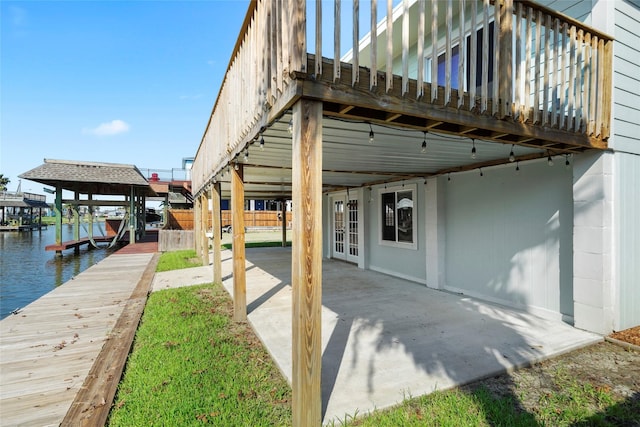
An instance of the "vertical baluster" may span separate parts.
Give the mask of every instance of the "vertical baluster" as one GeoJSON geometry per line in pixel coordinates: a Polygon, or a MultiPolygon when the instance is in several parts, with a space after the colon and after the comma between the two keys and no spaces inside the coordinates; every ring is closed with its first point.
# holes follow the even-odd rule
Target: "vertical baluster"
{"type": "MultiPolygon", "coordinates": [[[[482,74],[481,97],[481,112],[483,113],[487,111],[488,85],[488,78],[489,70],[488,72],[489,58],[489,0],[483,0],[483,25],[482,64],[482,74]]],[[[499,30],[494,27],[494,31],[499,30]]],[[[497,84],[497,81],[492,83],[497,84]]]]}
{"type": "Polygon", "coordinates": [[[460,8],[459,15],[459,48],[458,81],[458,102],[457,107],[461,109],[464,104],[465,92],[464,88],[465,88],[466,52],[465,17],[465,10],[466,4],[465,0],[460,0],[459,6],[460,8]]]}
{"type": "Polygon", "coordinates": [[[471,51],[470,60],[469,97],[469,109],[471,110],[475,109],[476,98],[477,76],[477,8],[478,0],[471,0],[471,26],[470,53],[471,51]]]}
{"type": "MultiPolygon", "coordinates": [[[[502,29],[500,21],[501,20],[500,13],[500,3],[504,4],[505,0],[502,1],[494,2],[494,28],[493,47],[494,55],[492,85],[492,109],[491,114],[495,116],[499,114],[500,94],[500,83],[501,79],[500,72],[500,56],[502,55],[501,48],[501,31],[502,29]]],[[[506,78],[502,75],[502,79],[506,78]]]]}
{"type": "Polygon", "coordinates": [[[356,86],[359,81],[359,0],[353,0],[353,31],[352,54],[352,86],[356,86]]]}
{"type": "Polygon", "coordinates": [[[541,75],[540,77],[541,59],[541,32],[542,12],[538,10],[536,18],[536,29],[535,52],[535,73],[534,90],[533,113],[533,123],[539,123],[540,119],[540,107],[539,103],[540,91],[540,83],[541,75]]]}
{"type": "Polygon", "coordinates": [[[373,90],[377,85],[377,0],[371,0],[371,18],[370,22],[371,28],[370,59],[370,90],[373,90]]]}
{"type": "Polygon", "coordinates": [[[576,54],[576,27],[572,25],[570,29],[569,44],[569,77],[568,100],[568,115],[567,130],[574,130],[574,118],[575,96],[575,90],[576,54]]]}
{"type": "Polygon", "coordinates": [[[591,54],[591,58],[589,67],[591,72],[591,80],[589,93],[590,97],[589,118],[589,128],[588,132],[590,136],[595,134],[597,103],[597,99],[598,63],[599,63],[598,50],[598,36],[592,36],[591,54]]]}
{"type": "Polygon", "coordinates": [[[283,35],[279,32],[278,5],[274,2],[266,2],[264,13],[267,14],[267,21],[271,23],[271,28],[269,32],[269,36],[266,40],[268,47],[264,54],[269,57],[270,71],[270,92],[269,103],[272,104],[277,96],[278,86],[280,83],[280,90],[283,90],[282,83],[283,77],[278,71],[278,51],[277,49],[278,41],[277,39],[283,35]]]}
{"type": "Polygon", "coordinates": [[[408,85],[409,79],[408,75],[409,63],[409,0],[403,0],[402,30],[402,85],[401,92],[403,96],[408,92],[408,85]]]}
{"type": "Polygon", "coordinates": [[[341,76],[340,47],[340,39],[341,17],[341,0],[335,0],[334,5],[334,77],[333,75],[334,81],[339,81],[341,76]]]}
{"type": "Polygon", "coordinates": [[[550,54],[550,37],[551,17],[546,14],[545,31],[544,62],[544,67],[543,71],[544,75],[543,96],[542,119],[541,123],[544,127],[548,122],[549,106],[549,97],[550,81],[549,76],[550,54]]]}
{"type": "Polygon", "coordinates": [[[425,23],[425,1],[419,1],[418,26],[417,55],[417,74],[416,97],[418,100],[424,96],[424,67],[425,63],[424,56],[425,23]]]}
{"type": "Polygon", "coordinates": [[[317,77],[322,75],[323,70],[322,69],[322,0],[316,0],[316,15],[315,30],[316,36],[315,45],[316,43],[315,52],[315,73],[317,77]]]}
{"type": "Polygon", "coordinates": [[[576,116],[573,128],[574,132],[579,132],[582,125],[583,113],[582,94],[584,87],[583,61],[584,41],[584,33],[582,29],[579,29],[577,36],[577,47],[576,70],[576,93],[575,97],[576,107],[576,116]]]}
{"type": "Polygon", "coordinates": [[[567,114],[567,97],[566,95],[568,90],[567,73],[566,69],[567,65],[566,61],[567,51],[566,49],[568,36],[568,26],[566,22],[563,22],[561,29],[561,63],[560,67],[561,67],[560,106],[560,116],[559,129],[565,129],[565,121],[567,114]]]}
{"type": "Polygon", "coordinates": [[[393,71],[392,67],[393,63],[393,21],[392,17],[393,13],[393,7],[392,0],[387,0],[386,34],[387,36],[386,63],[386,93],[393,89],[393,71]]]}
{"type": "Polygon", "coordinates": [[[559,75],[559,64],[560,46],[559,48],[560,30],[559,21],[556,17],[554,20],[554,33],[553,56],[553,65],[554,83],[552,83],[553,91],[552,89],[551,112],[551,126],[556,127],[558,123],[558,88],[560,84],[559,75]]]}
{"type": "Polygon", "coordinates": [[[525,62],[525,77],[524,110],[524,121],[531,121],[531,76],[532,36],[532,29],[533,11],[531,7],[528,7],[527,13],[526,32],[525,62]]]}
{"type": "Polygon", "coordinates": [[[603,119],[603,128],[601,137],[606,140],[610,135],[610,120],[612,101],[611,95],[612,83],[612,78],[613,74],[611,70],[613,62],[613,40],[608,40],[604,46],[604,51],[603,60],[605,65],[603,68],[603,76],[602,93],[603,119]]]}
{"type": "Polygon", "coordinates": [[[600,98],[603,98],[604,86],[604,40],[600,39],[598,42],[598,51],[597,55],[598,63],[598,75],[597,90],[596,90],[598,102],[597,103],[596,125],[595,134],[596,136],[600,136],[602,133],[603,121],[603,110],[604,112],[603,104],[600,98]]]}
{"type": "Polygon", "coordinates": [[[432,26],[432,44],[431,67],[431,100],[432,104],[437,98],[438,88],[438,1],[432,3],[432,16],[431,20],[432,26]]]}
{"type": "Polygon", "coordinates": [[[451,59],[452,19],[452,0],[447,0],[446,7],[446,23],[445,46],[445,82],[444,105],[447,106],[450,104],[451,92],[451,72],[452,68],[451,59]]]}
{"type": "Polygon", "coordinates": [[[522,34],[522,28],[523,10],[521,1],[516,3],[516,40],[515,57],[516,55],[515,64],[516,64],[515,71],[515,95],[514,118],[518,120],[521,119],[522,115],[521,109],[522,107],[521,103],[522,97],[522,34]]]}
{"type": "Polygon", "coordinates": [[[512,115],[513,83],[512,55],[513,49],[513,4],[512,0],[504,0],[499,8],[500,21],[499,54],[497,65],[499,65],[499,82],[496,86],[499,91],[499,95],[494,102],[497,103],[499,98],[500,102],[498,112],[498,117],[503,118],[512,115]]]}
{"type": "Polygon", "coordinates": [[[582,103],[583,109],[582,120],[582,124],[580,129],[581,133],[586,133],[590,124],[590,101],[589,101],[591,82],[591,63],[592,59],[591,46],[591,34],[587,32],[584,39],[583,73],[584,78],[583,83],[583,92],[582,103]]]}
{"type": "MultiPolygon", "coordinates": [[[[284,76],[285,72],[285,61],[287,57],[284,49],[288,43],[285,42],[283,47],[283,40],[285,32],[287,20],[282,0],[277,0],[276,3],[274,28],[272,30],[278,33],[276,44],[272,47],[276,52],[276,77],[280,82],[280,86],[282,89],[286,80],[284,76]]],[[[264,40],[268,40],[268,32],[264,40]]]]}

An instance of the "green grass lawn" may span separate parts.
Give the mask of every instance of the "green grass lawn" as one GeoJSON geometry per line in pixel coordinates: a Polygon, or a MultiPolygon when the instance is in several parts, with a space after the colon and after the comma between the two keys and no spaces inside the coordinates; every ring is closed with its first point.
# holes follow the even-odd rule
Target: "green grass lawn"
{"type": "Polygon", "coordinates": [[[182,250],[176,251],[162,253],[157,266],[156,271],[159,272],[202,266],[201,260],[197,258],[195,250],[182,250]]]}
{"type": "Polygon", "coordinates": [[[231,322],[232,304],[223,288],[218,285],[205,285],[196,287],[160,291],[151,295],[136,336],[133,351],[128,361],[108,422],[109,426],[138,426],[145,425],[184,426],[209,424],[223,426],[285,426],[291,424],[290,405],[290,389],[257,338],[246,323],[231,322]]]}

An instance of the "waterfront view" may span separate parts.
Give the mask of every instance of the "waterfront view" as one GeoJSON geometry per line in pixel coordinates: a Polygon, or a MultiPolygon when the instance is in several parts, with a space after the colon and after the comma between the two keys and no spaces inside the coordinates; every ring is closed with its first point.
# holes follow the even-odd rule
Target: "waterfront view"
{"type": "MultiPolygon", "coordinates": [[[[79,254],[74,254],[73,250],[64,251],[62,257],[56,257],[55,251],[45,251],[45,245],[55,243],[55,226],[50,226],[40,231],[26,232],[8,232],[0,233],[0,320],[10,315],[12,311],[22,308],[103,259],[115,250],[103,248],[88,250],[86,246],[82,247],[79,254]]],[[[62,241],[73,240],[73,226],[65,224],[62,230],[62,241]]],[[[94,228],[95,235],[101,236],[104,231],[104,223],[95,223],[94,228]]],[[[81,236],[86,236],[86,232],[81,228],[81,236]]]]}

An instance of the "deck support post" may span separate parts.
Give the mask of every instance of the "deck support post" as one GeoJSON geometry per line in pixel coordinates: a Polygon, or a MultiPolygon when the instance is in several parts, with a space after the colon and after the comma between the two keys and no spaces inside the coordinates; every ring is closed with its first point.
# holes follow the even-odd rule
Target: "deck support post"
{"type": "MultiPolygon", "coordinates": [[[[495,7],[500,7],[499,50],[499,66],[498,75],[501,76],[499,84],[499,95],[500,101],[498,117],[501,119],[513,115],[512,106],[512,76],[513,72],[512,65],[512,53],[513,49],[512,42],[512,22],[514,9],[513,6],[513,0],[503,0],[495,2],[495,7]]],[[[540,23],[535,24],[540,26],[540,23]]]]}
{"type": "MultiPolygon", "coordinates": [[[[88,206],[88,210],[90,217],[87,226],[88,237],[93,240],[94,231],[93,229],[94,211],[93,205],[90,202],[88,206]]],[[[91,250],[95,248],[93,246],[90,242],[88,245],[88,250],[91,250]]],[[[92,199],[92,195],[90,192],[88,195],[88,200],[91,201],[92,199]]]]}
{"type": "MultiPolygon", "coordinates": [[[[56,234],[55,241],[58,246],[62,244],[62,188],[60,184],[56,185],[55,201],[54,208],[55,216],[55,220],[56,234]]],[[[62,256],[62,250],[56,250],[56,256],[62,256]]]]}
{"type": "Polygon", "coordinates": [[[130,187],[129,208],[129,244],[135,244],[136,239],[137,219],[137,212],[135,200],[135,190],[133,186],[130,187]]]}
{"type": "Polygon", "coordinates": [[[205,266],[209,265],[209,244],[207,235],[209,218],[208,211],[209,213],[209,206],[208,189],[202,193],[201,200],[201,256],[203,265],[205,266]]]}
{"type": "Polygon", "coordinates": [[[293,426],[320,426],[322,418],[321,377],[322,351],[321,338],[322,254],[322,103],[303,99],[293,105],[292,177],[293,223],[292,256],[292,314],[292,404],[293,426]]]}
{"type": "Polygon", "coordinates": [[[221,257],[221,184],[216,182],[211,188],[212,208],[212,222],[213,240],[212,244],[213,260],[213,279],[214,283],[222,284],[221,257]]]}
{"type": "Polygon", "coordinates": [[[231,194],[232,216],[232,230],[233,238],[232,242],[233,262],[234,321],[245,321],[247,317],[246,294],[245,250],[244,199],[243,164],[237,164],[231,167],[231,194]]]}
{"type": "Polygon", "coordinates": [[[200,257],[201,255],[201,250],[200,245],[201,247],[200,230],[200,216],[201,212],[200,205],[200,197],[197,195],[194,199],[193,210],[193,234],[194,248],[197,256],[200,257]]]}
{"type": "MultiPolygon", "coordinates": [[[[79,196],[78,192],[74,192],[74,203],[71,207],[72,214],[73,218],[73,239],[77,242],[80,238],[80,219],[78,210],[79,196]]],[[[74,253],[77,254],[81,251],[79,245],[74,247],[74,253]]]]}
{"type": "Polygon", "coordinates": [[[282,239],[282,247],[286,247],[287,238],[286,235],[287,214],[286,207],[286,200],[282,198],[281,203],[281,217],[282,239]]]}

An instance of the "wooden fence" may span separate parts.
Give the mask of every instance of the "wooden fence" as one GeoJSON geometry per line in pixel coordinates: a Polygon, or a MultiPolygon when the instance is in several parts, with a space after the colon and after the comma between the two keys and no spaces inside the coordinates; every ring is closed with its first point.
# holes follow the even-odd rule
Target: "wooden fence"
{"type": "MultiPolygon", "coordinates": [[[[244,217],[245,227],[264,227],[281,228],[281,212],[277,211],[244,211],[244,217]]],[[[170,209],[168,216],[168,222],[164,230],[194,230],[194,225],[193,210],[170,209]]],[[[222,226],[232,225],[232,216],[230,210],[223,210],[221,213],[221,222],[222,226]]],[[[287,211],[286,216],[287,227],[290,228],[292,219],[292,213],[287,211]]],[[[212,219],[210,215],[207,222],[207,229],[212,229],[212,219]]]]}
{"type": "Polygon", "coordinates": [[[159,230],[158,239],[158,250],[161,252],[194,249],[194,230],[159,230]]]}

